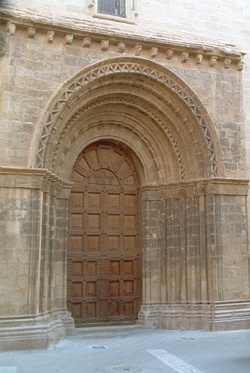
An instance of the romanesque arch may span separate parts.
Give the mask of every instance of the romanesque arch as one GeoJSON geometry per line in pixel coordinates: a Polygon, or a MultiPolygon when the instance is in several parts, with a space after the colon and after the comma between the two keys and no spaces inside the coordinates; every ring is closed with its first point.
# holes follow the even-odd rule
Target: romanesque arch
{"type": "Polygon", "coordinates": [[[206,177],[223,176],[223,166],[218,162],[220,158],[220,148],[215,129],[203,105],[188,86],[172,72],[153,62],[137,58],[115,58],[101,62],[83,70],[66,82],[49,103],[42,117],[33,146],[33,159],[29,162],[36,167],[45,167],[64,178],[68,179],[73,165],[65,163],[65,158],[69,154],[66,150],[70,142],[70,160],[74,161],[81,148],[95,139],[94,133],[106,127],[101,136],[108,137],[109,133],[128,144],[138,153],[138,144],[150,153],[149,157],[153,162],[150,167],[143,167],[151,175],[153,169],[158,171],[158,178],[160,183],[181,181],[206,177]],[[172,159],[167,162],[164,152],[164,148],[171,148],[171,155],[172,159]],[[57,170],[58,162],[63,162],[65,167],[64,172],[57,170]]]}
{"type": "MultiPolygon", "coordinates": [[[[99,62],[84,69],[63,84],[48,104],[42,116],[34,138],[29,167],[47,170],[43,201],[43,214],[52,225],[43,231],[43,245],[45,256],[50,247],[60,248],[60,255],[56,254],[51,268],[54,290],[48,290],[52,300],[55,292],[61,296],[55,301],[66,311],[66,264],[68,219],[68,202],[72,185],[72,171],[81,152],[97,143],[111,143],[126,149],[131,156],[138,173],[140,202],[140,228],[142,260],[142,303],[138,316],[139,323],[166,328],[217,328],[217,324],[224,326],[224,313],[236,308],[240,318],[241,311],[230,301],[238,296],[238,287],[227,286],[230,282],[230,269],[233,265],[233,258],[224,259],[226,250],[234,244],[224,225],[228,218],[224,205],[234,206],[235,216],[245,226],[244,200],[246,182],[226,179],[220,142],[214,125],[202,103],[188,85],[168,69],[151,61],[132,57],[120,57],[99,62]]],[[[245,253],[245,238],[237,237],[237,242],[242,241],[241,250],[245,253]]],[[[240,299],[249,297],[245,286],[240,299]]],[[[43,284],[48,268],[44,263],[43,284]]],[[[246,276],[242,276],[242,284],[246,281],[246,276]]]]}

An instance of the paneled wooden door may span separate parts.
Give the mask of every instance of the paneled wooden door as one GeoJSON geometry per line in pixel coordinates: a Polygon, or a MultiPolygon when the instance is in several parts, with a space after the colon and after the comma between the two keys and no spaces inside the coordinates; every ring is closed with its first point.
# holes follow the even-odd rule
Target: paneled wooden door
{"type": "Polygon", "coordinates": [[[125,152],[117,145],[106,143],[99,143],[84,150],[76,162],[72,176],[73,185],[69,205],[69,233],[68,256],[68,308],[75,320],[76,325],[127,321],[136,320],[141,302],[141,265],[139,235],[139,200],[137,175],[131,161],[125,152]]]}

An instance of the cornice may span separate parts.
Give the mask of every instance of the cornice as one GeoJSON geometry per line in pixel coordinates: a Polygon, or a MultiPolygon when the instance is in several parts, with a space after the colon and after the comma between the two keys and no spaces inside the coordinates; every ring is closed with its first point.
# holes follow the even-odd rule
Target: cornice
{"type": "Polygon", "coordinates": [[[28,169],[27,168],[5,167],[0,167],[0,188],[14,188],[21,189],[19,188],[45,190],[43,191],[53,190],[61,198],[65,195],[67,196],[72,187],[72,183],[65,181],[46,169],[36,169],[32,168],[28,169]]]}
{"type": "MultiPolygon", "coordinates": [[[[238,63],[237,68],[240,72],[243,68],[243,54],[233,45],[224,43],[221,39],[211,39],[204,36],[182,32],[175,33],[171,30],[165,30],[150,26],[150,29],[136,24],[122,24],[108,20],[98,19],[85,15],[80,18],[57,14],[46,13],[46,15],[33,11],[22,10],[9,6],[2,5],[0,11],[0,15],[2,22],[6,24],[8,33],[15,33],[16,28],[27,28],[29,37],[33,37],[37,31],[48,33],[49,32],[64,35],[66,44],[72,44],[74,38],[83,38],[83,46],[87,47],[90,46],[92,41],[101,42],[101,50],[107,50],[110,43],[117,44],[118,52],[123,53],[126,47],[134,50],[134,54],[140,55],[141,48],[150,49],[150,54],[152,58],[157,57],[159,50],[164,50],[167,60],[171,59],[173,54],[184,52],[181,56],[182,62],[186,62],[190,54],[195,55],[196,63],[200,64],[205,56],[210,58],[210,66],[216,65],[218,59],[223,60],[224,66],[227,69],[232,62],[238,63]]],[[[53,33],[52,38],[49,42],[53,42],[53,33]]]]}
{"type": "Polygon", "coordinates": [[[168,198],[178,198],[193,197],[214,195],[221,196],[233,196],[231,197],[241,196],[245,197],[248,195],[249,181],[248,179],[232,179],[214,178],[209,179],[197,180],[176,183],[172,183],[165,185],[145,185],[140,188],[140,192],[143,200],[150,199],[156,199],[158,200],[168,198]]]}

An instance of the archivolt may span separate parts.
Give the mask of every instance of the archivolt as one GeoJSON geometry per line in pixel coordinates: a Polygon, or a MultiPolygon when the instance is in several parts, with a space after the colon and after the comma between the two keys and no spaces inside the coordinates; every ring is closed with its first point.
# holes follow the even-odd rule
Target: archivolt
{"type": "MultiPolygon", "coordinates": [[[[184,103],[198,123],[206,143],[209,156],[211,176],[213,177],[218,176],[218,166],[214,142],[211,133],[212,124],[205,109],[197,97],[187,85],[173,73],[153,62],[138,58],[115,58],[109,60],[103,61],[84,69],[64,84],[63,86],[50,102],[42,118],[38,136],[35,138],[39,139],[34,145],[36,152],[35,161],[32,162],[34,167],[43,168],[46,163],[46,155],[48,144],[51,140],[53,132],[65,109],[69,101],[77,97],[78,93],[84,88],[88,88],[92,83],[103,77],[112,76],[119,74],[125,74],[149,77],[164,86],[168,91],[172,92],[173,97],[178,97],[184,103]]],[[[169,130],[167,134],[177,155],[182,181],[185,177],[185,173],[181,158],[180,150],[169,130]]],[[[75,118],[76,112],[68,124],[75,118]]],[[[53,163],[49,162],[53,168],[53,163]]],[[[57,155],[55,151],[54,158],[57,155]]]]}
{"type": "Polygon", "coordinates": [[[133,107],[138,107],[142,110],[154,120],[165,130],[175,152],[179,164],[180,178],[183,182],[185,179],[185,168],[182,157],[180,149],[174,135],[166,126],[163,122],[151,108],[140,102],[139,104],[133,100],[133,98],[124,97],[120,98],[114,97],[109,97],[105,98],[101,98],[91,102],[87,104],[82,107],[76,112],[73,115],[67,122],[64,127],[63,132],[57,142],[54,148],[52,161],[51,165],[51,169],[53,172],[58,153],[58,150],[65,134],[69,131],[74,122],[83,114],[89,110],[100,107],[107,104],[111,104],[122,103],[127,104],[133,107]]]}

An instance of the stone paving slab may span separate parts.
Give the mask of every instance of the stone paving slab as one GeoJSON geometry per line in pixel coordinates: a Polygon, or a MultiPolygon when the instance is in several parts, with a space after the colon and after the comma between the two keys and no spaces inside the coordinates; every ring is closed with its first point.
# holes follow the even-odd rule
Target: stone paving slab
{"type": "Polygon", "coordinates": [[[134,329],[120,331],[116,327],[113,331],[98,333],[81,333],[67,338],[51,346],[46,350],[35,350],[4,352],[0,353],[0,373],[92,373],[133,372],[156,373],[160,372],[195,373],[250,373],[250,330],[222,332],[186,331],[180,330],[176,331],[144,329],[134,329]]]}

